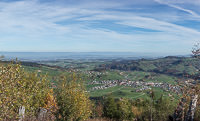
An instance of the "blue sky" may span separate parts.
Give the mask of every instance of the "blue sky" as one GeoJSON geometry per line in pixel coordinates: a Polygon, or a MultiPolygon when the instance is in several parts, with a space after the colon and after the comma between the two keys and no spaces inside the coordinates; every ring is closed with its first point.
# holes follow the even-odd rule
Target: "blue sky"
{"type": "Polygon", "coordinates": [[[137,52],[152,53],[175,54],[188,54],[195,43],[199,42],[200,38],[200,0],[0,0],[0,51],[14,51],[53,52],[137,52]]]}

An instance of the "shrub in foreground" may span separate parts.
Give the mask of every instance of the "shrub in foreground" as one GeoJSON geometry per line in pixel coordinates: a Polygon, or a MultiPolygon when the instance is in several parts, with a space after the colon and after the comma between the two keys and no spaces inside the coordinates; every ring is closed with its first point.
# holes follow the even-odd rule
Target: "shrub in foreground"
{"type": "Polygon", "coordinates": [[[37,73],[31,73],[25,72],[21,65],[17,64],[11,64],[13,63],[5,65],[0,65],[0,110],[0,120],[15,120],[19,118],[19,109],[20,107],[24,107],[27,115],[35,115],[37,111],[39,108],[44,106],[45,104],[45,99],[49,90],[49,84],[47,79],[46,76],[42,76],[37,73]]]}
{"type": "Polygon", "coordinates": [[[60,78],[60,82],[56,91],[57,98],[56,96],[58,106],[57,117],[58,120],[67,121],[67,120],[71,121],[75,121],[84,120],[88,119],[91,113],[91,103],[89,99],[89,97],[79,78],[74,74],[71,75],[63,77],[60,78]]]}

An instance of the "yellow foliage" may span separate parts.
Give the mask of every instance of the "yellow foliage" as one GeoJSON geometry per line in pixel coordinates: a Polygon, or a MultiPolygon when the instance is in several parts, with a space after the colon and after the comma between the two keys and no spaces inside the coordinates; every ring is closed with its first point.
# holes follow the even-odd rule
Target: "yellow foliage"
{"type": "Polygon", "coordinates": [[[26,109],[26,114],[34,114],[34,113],[38,108],[43,106],[45,103],[45,98],[49,89],[49,85],[46,76],[42,76],[37,74],[38,73],[31,73],[25,72],[21,65],[12,63],[10,64],[4,65],[0,65],[0,115],[0,119],[8,120],[12,120],[17,118],[18,116],[18,110],[20,106],[24,106],[26,109]]]}
{"type": "Polygon", "coordinates": [[[45,103],[43,107],[44,108],[51,111],[51,112],[55,112],[56,111],[58,107],[57,106],[56,100],[53,94],[53,89],[50,89],[50,90],[47,95],[45,101],[45,103]]]}
{"type": "Polygon", "coordinates": [[[135,116],[135,117],[139,117],[142,113],[143,112],[142,109],[134,106],[132,106],[132,111],[135,116]]]}
{"type": "Polygon", "coordinates": [[[91,112],[91,102],[90,102],[88,94],[87,94],[85,89],[81,83],[82,82],[78,82],[79,78],[76,77],[76,75],[72,75],[65,77],[61,78],[61,82],[58,86],[57,97],[58,109],[59,107],[58,115],[64,120],[85,120],[90,116],[91,112]]]}

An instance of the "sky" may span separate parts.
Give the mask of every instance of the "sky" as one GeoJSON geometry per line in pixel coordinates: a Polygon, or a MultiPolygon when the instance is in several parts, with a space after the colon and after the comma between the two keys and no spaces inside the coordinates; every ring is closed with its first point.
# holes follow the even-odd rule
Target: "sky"
{"type": "Polygon", "coordinates": [[[177,54],[187,54],[191,52],[193,46],[200,41],[200,0],[0,0],[0,51],[19,52],[135,52],[150,53],[177,54]]]}

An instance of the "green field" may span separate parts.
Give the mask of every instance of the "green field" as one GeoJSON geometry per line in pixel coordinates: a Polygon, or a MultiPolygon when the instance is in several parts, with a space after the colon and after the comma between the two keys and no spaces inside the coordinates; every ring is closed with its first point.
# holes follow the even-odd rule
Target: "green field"
{"type": "MultiPolygon", "coordinates": [[[[136,92],[136,89],[142,88],[140,87],[117,86],[108,88],[107,89],[91,90],[93,88],[99,86],[103,86],[103,84],[91,84],[92,81],[100,81],[125,80],[134,81],[132,82],[140,81],[144,82],[165,83],[173,85],[177,85],[177,82],[182,81],[189,79],[189,78],[178,76],[176,75],[187,74],[195,74],[198,67],[195,65],[198,65],[199,61],[193,58],[178,58],[172,57],[170,58],[164,58],[152,60],[147,60],[127,61],[126,63],[122,61],[123,65],[119,61],[115,61],[107,60],[64,60],[56,61],[40,62],[41,66],[27,66],[22,64],[26,71],[33,72],[38,72],[42,74],[47,74],[52,83],[56,83],[53,77],[58,77],[60,74],[65,75],[70,73],[74,73],[78,74],[84,80],[86,88],[90,93],[90,97],[100,97],[104,96],[111,95],[117,98],[128,98],[133,99],[144,98],[148,98],[150,90],[145,90],[140,92],[136,92]],[[108,68],[99,71],[95,71],[96,68],[103,67],[102,65],[106,65],[106,63],[108,68]],[[108,69],[113,66],[116,68],[114,69],[108,69]],[[171,75],[170,70],[175,71],[171,75]],[[133,69],[127,70],[129,68],[133,69]]],[[[156,93],[158,98],[160,95],[166,96],[170,96],[175,99],[179,99],[177,95],[171,92],[167,92],[160,88],[152,88],[156,93]]]]}

